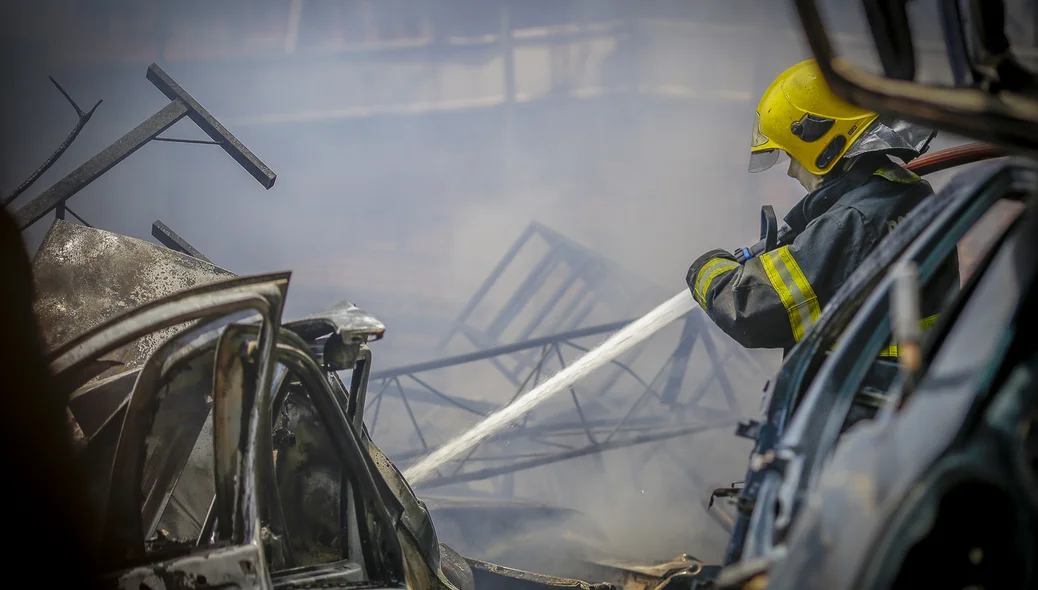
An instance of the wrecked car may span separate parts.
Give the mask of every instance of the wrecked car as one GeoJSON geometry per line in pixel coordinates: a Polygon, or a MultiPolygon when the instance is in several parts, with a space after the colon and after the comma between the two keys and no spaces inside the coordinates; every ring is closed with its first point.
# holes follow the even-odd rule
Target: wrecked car
{"type": "MultiPolygon", "coordinates": [[[[532,588],[603,588],[615,586],[535,574],[463,557],[439,542],[427,508],[368,435],[362,416],[372,358],[368,344],[383,337],[385,328],[376,318],[347,302],[297,321],[281,322],[281,311],[290,276],[288,272],[242,278],[198,259],[144,241],[56,220],[33,262],[40,292],[37,309],[53,352],[52,367],[58,380],[71,389],[69,424],[90,480],[90,494],[97,511],[98,559],[111,574],[106,581],[120,588],[248,587],[291,587],[532,588]],[[97,277],[98,256],[110,261],[101,281],[97,277]],[[338,375],[344,371],[351,374],[348,386],[338,375]],[[65,333],[80,334],[63,342],[65,333]]],[[[686,556],[666,564],[587,563],[587,567],[632,588],[655,587],[665,579],[699,574],[703,564],[686,556]]]]}
{"type": "Polygon", "coordinates": [[[813,52],[835,93],[864,107],[991,142],[1021,156],[980,164],[957,175],[894,230],[854,274],[801,343],[791,351],[768,391],[767,409],[762,419],[739,429],[756,442],[746,480],[737,493],[738,518],[723,569],[714,581],[719,588],[895,588],[930,587],[1032,588],[1038,578],[1034,562],[1038,543],[1038,485],[1034,426],[1038,397],[1033,377],[1035,340],[1029,329],[1035,296],[1038,169],[1030,156],[1038,142],[1038,104],[1023,95],[1035,89],[983,86],[975,76],[987,71],[952,47],[971,32],[969,17],[953,2],[943,3],[948,47],[961,87],[934,89],[915,82],[910,29],[902,6],[865,1],[885,75],[868,74],[835,54],[817,8],[812,0],[795,2],[813,52]],[[968,232],[999,206],[1008,204],[1014,216],[995,235],[957,294],[950,292],[937,323],[921,337],[919,355],[901,354],[895,363],[878,356],[901,326],[918,319],[918,309],[905,308],[901,294],[929,286],[968,232]],[[904,283],[904,270],[910,268],[916,279],[904,283]]]}

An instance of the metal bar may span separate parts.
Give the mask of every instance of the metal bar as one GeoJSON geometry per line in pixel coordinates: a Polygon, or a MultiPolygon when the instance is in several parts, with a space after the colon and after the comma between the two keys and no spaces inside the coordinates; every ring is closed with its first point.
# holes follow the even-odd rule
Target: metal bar
{"type": "Polygon", "coordinates": [[[467,363],[504,355],[519,351],[587,336],[617,331],[627,325],[634,320],[624,320],[560,333],[478,351],[381,371],[372,374],[371,379],[384,379],[467,363]]]}
{"type": "Polygon", "coordinates": [[[401,399],[403,402],[420,441],[425,451],[428,451],[428,446],[424,438],[423,434],[409,403],[406,395],[400,383],[399,378],[394,379],[394,380],[400,393],[401,399]]]}
{"type": "Polygon", "coordinates": [[[601,296],[593,291],[591,297],[582,302],[581,307],[572,315],[568,324],[572,327],[579,325],[586,319],[601,301],[601,296]]]}
{"type": "Polygon", "coordinates": [[[414,375],[409,373],[407,376],[438,397],[448,402],[454,406],[479,416],[486,416],[487,414],[474,409],[458,401],[454,398],[442,393],[414,375]]]}
{"type": "MultiPolygon", "coordinates": [[[[541,370],[544,363],[551,350],[555,345],[551,344],[547,344],[542,347],[542,355],[534,369],[530,372],[519,387],[516,392],[506,405],[509,405],[515,401],[529,382],[531,378],[534,378],[534,388],[539,381],[541,370]]],[[[527,413],[524,417],[524,420],[529,414],[527,413]]]]}
{"type": "Polygon", "coordinates": [[[579,268],[571,270],[570,274],[556,290],[548,300],[537,312],[535,316],[519,335],[519,340],[524,340],[530,338],[533,332],[540,326],[557,304],[568,291],[577,279],[580,278],[579,268]]]}
{"type": "Polygon", "coordinates": [[[679,393],[686,373],[692,350],[697,339],[699,332],[701,318],[697,315],[688,314],[686,316],[680,340],[671,358],[670,373],[661,395],[661,402],[668,404],[673,404],[679,393]]]}
{"type": "Polygon", "coordinates": [[[209,140],[202,140],[178,138],[174,138],[154,137],[153,141],[173,143],[199,144],[204,145],[221,145],[221,142],[209,140]]]}
{"type": "MultiPolygon", "coordinates": [[[[589,441],[592,445],[597,445],[597,442],[587,425],[587,421],[575,392],[574,388],[571,384],[568,388],[573,402],[577,411],[580,422],[585,431],[586,434],[589,441]]],[[[554,348],[558,360],[562,369],[566,369],[566,364],[561,353],[561,349],[556,345],[554,348]]]]}
{"type": "Polygon", "coordinates": [[[554,270],[561,261],[556,252],[552,249],[548,251],[529,274],[512,294],[485,331],[484,334],[498,341],[504,330],[525,307],[530,300],[532,295],[554,270]]]}
{"type": "MultiPolygon", "coordinates": [[[[484,416],[499,409],[500,405],[490,402],[470,399],[458,396],[443,394],[443,396],[437,395],[425,389],[411,388],[402,388],[410,401],[425,403],[443,407],[459,407],[464,405],[466,410],[480,416],[484,416]]],[[[386,391],[384,395],[397,396],[396,387],[386,391]]]]}
{"type": "MultiPolygon", "coordinates": [[[[475,330],[468,326],[461,326],[464,336],[475,346],[480,350],[485,350],[488,348],[481,335],[475,332],[475,330]]],[[[518,386],[518,379],[512,375],[508,368],[504,366],[500,359],[495,356],[488,359],[491,364],[501,372],[513,385],[518,386]]]]}
{"type": "Polygon", "coordinates": [[[40,166],[12,192],[0,200],[0,205],[5,207],[36,182],[65,152],[88,122],[102,101],[100,98],[88,112],[84,112],[59,83],[51,76],[51,81],[76,111],[78,118],[77,122],[71,131],[44,163],[40,166]]]}
{"type": "Polygon", "coordinates": [[[503,481],[502,482],[500,495],[505,498],[515,497],[515,473],[510,473],[502,476],[503,481]]]}
{"type": "MultiPolygon", "coordinates": [[[[650,384],[645,382],[636,372],[624,363],[615,359],[610,362],[616,365],[629,374],[641,385],[647,388],[651,394],[660,399],[660,394],[653,389],[650,384]]],[[[562,343],[578,349],[583,352],[587,353],[589,349],[585,347],[575,344],[567,340],[562,342],[562,343]]]]}
{"type": "Polygon", "coordinates": [[[714,366],[710,374],[707,379],[702,380],[698,389],[693,394],[686,405],[690,407],[695,407],[702,398],[711,383],[717,378],[721,368],[734,353],[731,348],[720,365],[714,366]]]}
{"type": "Polygon", "coordinates": [[[188,117],[214,141],[219,142],[222,149],[267,189],[271,188],[276,181],[276,174],[253,154],[185,90],[157,65],[153,63],[148,67],[147,78],[173,102],[186,105],[188,117]]]}
{"type": "Polygon", "coordinates": [[[443,476],[420,483],[415,487],[424,489],[443,486],[458,483],[481,480],[500,475],[522,471],[595,453],[678,437],[729,426],[736,422],[732,421],[727,423],[703,425],[695,425],[669,431],[646,435],[621,442],[604,443],[597,446],[578,449],[557,453],[547,458],[524,461],[511,465],[500,467],[488,468],[477,471],[449,476],[443,476]]]}
{"type": "Polygon", "coordinates": [[[486,462],[522,459],[543,458],[550,456],[552,453],[540,452],[533,452],[529,453],[520,453],[511,455],[507,455],[487,457],[472,457],[467,460],[474,462],[486,462]]]}
{"type": "Polygon", "coordinates": [[[168,128],[188,114],[189,106],[181,100],[174,100],[163,108],[53,185],[20,209],[15,214],[19,228],[23,230],[40,219],[50,211],[67,200],[141,147],[150,140],[168,128]]]}
{"type": "MultiPolygon", "coordinates": [[[[515,401],[529,382],[535,373],[539,376],[540,368],[546,358],[551,347],[550,345],[545,345],[543,354],[541,360],[535,370],[530,373],[518,387],[516,392],[509,401],[506,406],[515,401]]],[[[464,458],[459,461],[452,475],[458,474],[472,454],[482,445],[475,445],[464,458]]],[[[524,417],[523,428],[526,424],[525,420],[528,415],[524,417]]]]}
{"type": "Polygon", "coordinates": [[[385,391],[390,383],[390,380],[387,379],[382,381],[382,387],[376,394],[373,399],[368,402],[365,412],[373,407],[375,403],[377,397],[381,396],[385,391]]]}
{"type": "Polygon", "coordinates": [[[361,344],[357,353],[354,367],[352,371],[350,388],[346,388],[336,373],[331,376],[336,387],[345,391],[346,396],[350,399],[349,417],[353,422],[356,429],[360,431],[363,426],[363,416],[366,403],[372,358],[371,350],[366,345],[361,344]]]}
{"type": "Polygon", "coordinates": [[[377,397],[377,402],[376,402],[371,424],[369,435],[373,437],[379,414],[384,396],[380,394],[377,397]]]}
{"type": "Polygon", "coordinates": [[[476,445],[457,463],[454,469],[451,473],[452,476],[460,472],[466,463],[481,445],[476,445]]]}
{"type": "Polygon", "coordinates": [[[516,241],[499,261],[480,287],[468,302],[454,322],[454,326],[440,342],[438,346],[442,348],[452,338],[482,300],[493,285],[500,277],[506,268],[514,259],[522,247],[534,235],[534,228],[531,223],[524,231],[516,241]]]}
{"type": "Polygon", "coordinates": [[[539,437],[533,437],[533,436],[529,438],[531,441],[542,444],[547,446],[551,446],[568,450],[576,448],[571,445],[562,444],[554,441],[550,441],[544,440],[539,437]]]}
{"type": "Polygon", "coordinates": [[[570,385],[569,390],[573,402],[575,406],[580,420],[589,441],[593,445],[599,444],[587,426],[586,419],[575,392],[574,388],[570,385]]]}
{"type": "Polygon", "coordinates": [[[62,204],[59,208],[66,211],[78,220],[84,225],[88,227],[93,228],[93,226],[72,210],[66,206],[62,204]]]}
{"type": "MultiPolygon", "coordinates": [[[[589,261],[585,260],[579,264],[577,269],[572,271],[568,279],[538,314],[527,328],[519,335],[518,340],[524,340],[530,338],[533,332],[543,321],[577,278],[583,279],[584,285],[574,298],[570,300],[564,310],[557,318],[555,322],[556,326],[565,329],[565,322],[572,315],[573,311],[584,299],[590,290],[587,278],[581,274],[580,270],[586,267],[589,261]]],[[[517,360],[516,374],[529,364],[533,357],[528,353],[514,355],[517,360]]],[[[566,261],[573,268],[572,262],[566,261]]]]}
{"type": "Polygon", "coordinates": [[[154,220],[152,227],[152,235],[161,243],[168,248],[207,262],[211,262],[195,248],[165,224],[159,220],[154,220]]]}
{"type": "Polygon", "coordinates": [[[668,363],[673,362],[673,359],[668,359],[667,363],[664,364],[649,383],[649,385],[638,399],[636,400],[618,423],[613,431],[606,437],[605,441],[608,442],[621,428],[634,413],[641,403],[650,393],[651,388],[667,366],[668,363]]]}
{"type": "MultiPolygon", "coordinates": [[[[717,370],[717,378],[731,410],[738,414],[742,413],[741,407],[736,397],[731,383],[724,371],[717,370]]],[[[715,367],[721,367],[722,360],[719,356],[714,342],[711,336],[704,331],[701,340],[708,355],[715,367]]]]}
{"type": "Polygon", "coordinates": [[[646,347],[636,347],[635,349],[624,355],[612,369],[612,371],[602,387],[597,393],[595,397],[600,399],[607,395],[613,388],[619,380],[619,378],[625,371],[625,366],[630,367],[646,349],[646,347]]]}

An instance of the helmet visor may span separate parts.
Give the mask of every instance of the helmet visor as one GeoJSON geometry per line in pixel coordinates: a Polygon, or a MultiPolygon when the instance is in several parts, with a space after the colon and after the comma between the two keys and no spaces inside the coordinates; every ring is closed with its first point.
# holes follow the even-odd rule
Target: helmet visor
{"type": "Polygon", "coordinates": [[[750,156],[750,160],[748,169],[750,173],[755,173],[764,171],[771,168],[778,163],[787,159],[785,150],[769,149],[757,152],[752,152],[750,156]]]}
{"type": "MultiPolygon", "coordinates": [[[[785,154],[784,150],[774,149],[768,149],[757,151],[751,151],[749,167],[749,173],[761,172],[770,168],[780,161],[785,154]]],[[[759,113],[755,112],[755,116],[751,144],[751,149],[760,147],[768,143],[769,139],[761,130],[759,113]]]]}

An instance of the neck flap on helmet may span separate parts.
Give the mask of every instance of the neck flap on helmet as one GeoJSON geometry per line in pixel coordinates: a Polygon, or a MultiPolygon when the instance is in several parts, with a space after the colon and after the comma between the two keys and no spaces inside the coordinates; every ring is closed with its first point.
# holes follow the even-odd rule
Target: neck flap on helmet
{"type": "Polygon", "coordinates": [[[880,118],[875,121],[855,142],[842,157],[846,159],[854,158],[867,153],[885,153],[896,157],[906,163],[918,157],[927,151],[930,143],[936,135],[937,131],[907,121],[885,118],[880,118]]]}

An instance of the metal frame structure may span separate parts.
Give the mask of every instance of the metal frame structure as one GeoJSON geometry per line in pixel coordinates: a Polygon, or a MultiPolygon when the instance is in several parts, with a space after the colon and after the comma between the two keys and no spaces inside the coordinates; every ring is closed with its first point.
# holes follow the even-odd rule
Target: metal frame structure
{"type": "MultiPolygon", "coordinates": [[[[193,97],[154,62],[147,70],[147,78],[170,99],[170,103],[77,168],[15,212],[16,222],[23,231],[53,210],[59,219],[64,219],[67,200],[150,141],[161,141],[210,144],[218,145],[268,190],[274,185],[277,175],[237,139],[193,97]],[[185,117],[189,118],[210,137],[211,141],[158,137],[166,130],[185,117]]],[[[84,113],[59,85],[58,87],[80,115],[80,121],[59,149],[40,170],[44,170],[61,155],[99,105],[100,101],[88,112],[84,113]]],[[[5,205],[39,177],[39,170],[12,195],[5,199],[5,205]]],[[[76,218],[88,225],[83,219],[73,213],[76,218]]]]}
{"type": "MultiPolygon", "coordinates": [[[[428,426],[421,425],[412,402],[434,404],[480,418],[512,402],[568,363],[563,352],[583,354],[591,348],[588,339],[617,331],[632,320],[587,325],[596,312],[614,316],[637,318],[649,297],[658,299],[663,290],[538,222],[533,222],[516,240],[458,316],[439,346],[439,350],[459,339],[476,351],[372,373],[374,395],[368,400],[369,430],[375,435],[384,399],[391,397],[400,399],[414,433],[415,448],[391,455],[395,463],[406,464],[430,451],[428,426]],[[490,362],[516,389],[505,403],[473,399],[441,390],[430,383],[426,374],[481,361],[490,362]],[[525,250],[538,246],[548,246],[500,307],[479,315],[491,291],[517,264],[525,250]],[[478,328],[477,315],[489,318],[486,328],[478,328]],[[513,341],[507,342],[510,333],[519,333],[513,341]]],[[[729,375],[723,370],[730,360],[739,359],[738,365],[760,368],[756,360],[733,342],[725,349],[716,341],[717,330],[699,309],[682,318],[678,343],[647,380],[632,365],[647,347],[643,345],[614,362],[597,385],[585,385],[579,397],[576,388],[569,389],[569,402],[542,419],[528,419],[473,450],[469,455],[418,487],[430,488],[497,478],[497,494],[512,496],[517,472],[633,445],[655,443],[649,454],[660,450],[668,439],[735,425],[742,413],[729,375]],[[699,342],[712,369],[687,396],[681,396],[695,343],[699,342]],[[705,406],[703,402],[714,380],[728,407],[722,410],[705,406]],[[667,410],[651,414],[645,409],[651,399],[667,410]],[[621,380],[633,384],[635,389],[619,387],[621,380]]],[[[699,487],[704,485],[693,473],[689,473],[699,487]]]]}

